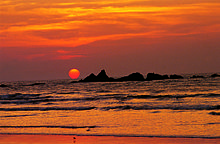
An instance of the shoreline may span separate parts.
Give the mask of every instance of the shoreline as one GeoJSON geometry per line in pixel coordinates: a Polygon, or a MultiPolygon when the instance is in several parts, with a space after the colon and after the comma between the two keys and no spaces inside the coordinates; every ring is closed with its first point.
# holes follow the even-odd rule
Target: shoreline
{"type": "Polygon", "coordinates": [[[45,136],[43,135],[48,136],[48,135],[55,136],[77,136],[81,137],[85,136],[92,137],[134,137],[135,139],[135,137],[139,138],[137,137],[150,138],[183,138],[200,139],[220,139],[220,136],[188,136],[190,135],[186,136],[176,135],[177,136],[172,136],[166,135],[168,136],[151,135],[116,135],[112,134],[108,135],[102,134],[67,134],[51,133],[0,133],[0,137],[2,135],[40,135],[45,136]]]}
{"type": "Polygon", "coordinates": [[[215,144],[220,142],[220,138],[199,138],[191,137],[193,138],[175,137],[144,137],[140,136],[136,137],[132,136],[95,136],[77,135],[73,135],[53,134],[0,134],[0,144],[12,144],[16,143],[17,144],[25,144],[29,143],[36,144],[54,144],[52,143],[61,144],[70,144],[74,143],[85,144],[89,143],[92,144],[113,143],[122,144],[126,143],[127,144],[136,144],[134,143],[142,144],[147,143],[156,144],[160,143],[161,144],[190,144],[200,143],[201,144],[215,144]]]}

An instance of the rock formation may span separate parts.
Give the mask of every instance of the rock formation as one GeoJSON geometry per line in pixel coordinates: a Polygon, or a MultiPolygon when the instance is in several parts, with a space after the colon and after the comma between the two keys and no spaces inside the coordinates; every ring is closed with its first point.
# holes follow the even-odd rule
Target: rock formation
{"type": "Polygon", "coordinates": [[[0,87],[9,87],[7,85],[3,84],[1,84],[0,87]]]}
{"type": "Polygon", "coordinates": [[[96,80],[96,76],[92,73],[83,80],[80,81],[87,82],[95,82],[96,80]]]}
{"type": "Polygon", "coordinates": [[[153,80],[160,80],[169,79],[168,75],[163,75],[152,73],[148,73],[147,76],[146,80],[148,81],[153,80]]]}
{"type": "Polygon", "coordinates": [[[133,73],[127,76],[126,76],[116,79],[116,81],[144,81],[145,80],[143,75],[137,72],[135,73],[133,73]]]}
{"type": "MultiPolygon", "coordinates": [[[[130,74],[131,75],[126,76],[116,79],[112,78],[107,75],[105,70],[101,70],[101,71],[96,77],[96,75],[92,73],[84,79],[83,79],[79,81],[78,82],[114,82],[131,81],[143,81],[147,80],[146,81],[156,80],[173,79],[182,79],[183,77],[179,75],[173,74],[175,75],[170,75],[170,79],[168,75],[162,75],[153,73],[149,73],[147,74],[147,78],[145,79],[143,75],[138,72],[130,74]]],[[[77,81],[72,81],[74,82],[70,82],[72,83],[76,83],[77,81]]]]}
{"type": "Polygon", "coordinates": [[[97,76],[93,74],[93,73],[88,76],[83,80],[80,80],[80,82],[109,82],[115,80],[112,78],[108,77],[105,71],[106,70],[102,70],[97,76]]]}
{"type": "Polygon", "coordinates": [[[173,74],[175,75],[170,75],[170,79],[182,79],[184,78],[180,75],[173,74]]]}
{"type": "Polygon", "coordinates": [[[110,78],[108,77],[105,71],[106,70],[101,70],[101,71],[96,77],[96,81],[102,82],[109,81],[110,78]]]}
{"type": "Polygon", "coordinates": [[[194,76],[190,77],[191,78],[204,78],[204,76],[192,75],[194,76]]]}
{"type": "Polygon", "coordinates": [[[215,78],[216,77],[220,77],[220,75],[216,73],[214,74],[213,74],[209,77],[215,78]]]}

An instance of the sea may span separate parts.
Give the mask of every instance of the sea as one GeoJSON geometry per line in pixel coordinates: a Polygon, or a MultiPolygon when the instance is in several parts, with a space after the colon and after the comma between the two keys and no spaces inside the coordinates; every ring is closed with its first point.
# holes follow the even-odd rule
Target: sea
{"type": "Polygon", "coordinates": [[[108,82],[92,82],[70,83],[74,80],[52,80],[30,81],[0,82],[0,134],[43,134],[78,135],[101,136],[126,136],[149,137],[173,137],[220,138],[220,77],[210,78],[211,73],[201,74],[206,78],[190,78],[192,74],[185,74],[183,79],[170,79],[164,80],[142,81],[108,82]]]}

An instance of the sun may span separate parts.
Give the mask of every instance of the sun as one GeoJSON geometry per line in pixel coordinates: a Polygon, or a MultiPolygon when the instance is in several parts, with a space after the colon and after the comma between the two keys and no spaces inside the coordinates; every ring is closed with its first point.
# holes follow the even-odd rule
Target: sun
{"type": "Polygon", "coordinates": [[[77,79],[79,77],[80,73],[78,69],[71,69],[69,72],[69,77],[73,79],[77,79]]]}

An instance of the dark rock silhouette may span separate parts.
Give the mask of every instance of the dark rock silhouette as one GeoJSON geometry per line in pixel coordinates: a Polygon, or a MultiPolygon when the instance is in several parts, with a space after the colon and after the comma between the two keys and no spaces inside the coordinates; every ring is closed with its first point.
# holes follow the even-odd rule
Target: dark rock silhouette
{"type": "Polygon", "coordinates": [[[170,79],[182,79],[184,78],[180,75],[173,74],[175,75],[170,75],[170,79]]]}
{"type": "Polygon", "coordinates": [[[209,77],[215,78],[216,77],[220,77],[220,75],[216,73],[214,74],[213,74],[209,77]]]}
{"type": "Polygon", "coordinates": [[[155,80],[160,80],[169,79],[168,75],[163,75],[152,73],[148,73],[147,76],[146,80],[148,81],[155,80]]]}
{"type": "Polygon", "coordinates": [[[135,73],[133,73],[127,76],[126,76],[116,79],[116,81],[144,81],[145,80],[143,75],[137,72],[135,73]]]}
{"type": "Polygon", "coordinates": [[[194,76],[190,77],[191,78],[204,78],[204,76],[192,75],[194,76]]]}
{"type": "Polygon", "coordinates": [[[104,71],[106,70],[101,70],[101,71],[97,76],[93,74],[93,73],[88,76],[83,80],[80,80],[80,82],[107,82],[114,81],[114,79],[107,76],[106,72],[104,71]]]}
{"type": "Polygon", "coordinates": [[[97,81],[103,82],[104,81],[109,81],[110,79],[107,75],[105,71],[106,70],[101,70],[101,71],[96,77],[97,81]]]}
{"type": "MultiPolygon", "coordinates": [[[[116,79],[113,78],[108,76],[106,73],[107,72],[103,69],[96,77],[96,75],[92,73],[84,79],[78,80],[80,81],[74,81],[70,83],[85,82],[114,82],[131,81],[147,81],[156,80],[173,79],[183,79],[184,77],[180,75],[175,75],[177,74],[170,75],[170,77],[167,75],[163,75],[152,73],[148,73],[146,79],[144,79],[144,76],[138,72],[130,74],[131,75],[121,77],[116,79]]],[[[201,76],[195,75],[190,78],[204,78],[204,76],[201,76]]],[[[219,77],[220,75],[216,74],[214,74],[210,77],[219,77]]]]}
{"type": "Polygon", "coordinates": [[[95,82],[96,80],[96,76],[92,73],[83,80],[80,81],[89,82],[95,82]]]}
{"type": "MultiPolygon", "coordinates": [[[[148,80],[146,81],[156,80],[160,80],[169,79],[169,76],[167,75],[162,75],[153,73],[149,73],[148,72],[147,77],[148,78],[144,79],[144,76],[138,72],[130,74],[131,75],[126,76],[116,79],[112,78],[107,75],[105,70],[101,70],[101,71],[96,77],[96,75],[92,73],[84,79],[77,82],[115,82],[113,81],[117,82],[120,81],[118,82],[127,81],[143,81],[148,80]]],[[[175,74],[170,76],[170,79],[182,79],[183,77],[179,75],[178,75],[175,74]]],[[[76,81],[72,81],[74,82],[70,82],[72,83],[76,83],[76,81]]]]}
{"type": "Polygon", "coordinates": [[[0,87],[8,87],[8,85],[2,84],[1,83],[0,87]]]}

